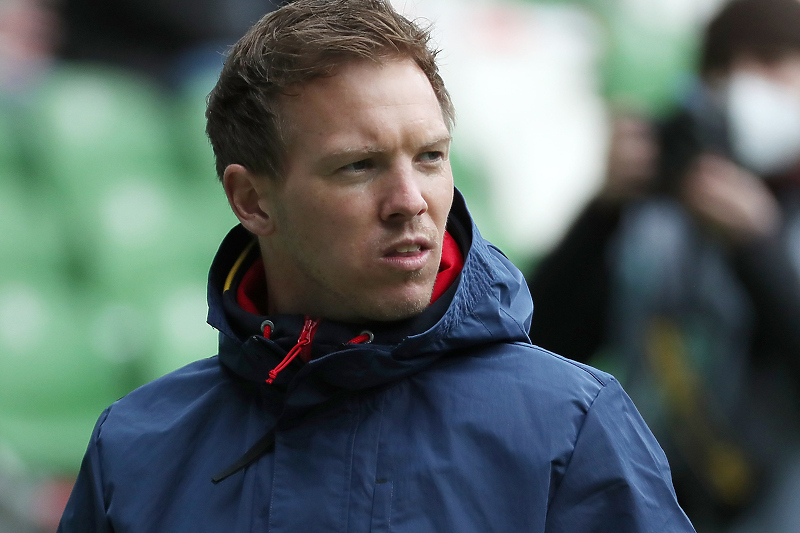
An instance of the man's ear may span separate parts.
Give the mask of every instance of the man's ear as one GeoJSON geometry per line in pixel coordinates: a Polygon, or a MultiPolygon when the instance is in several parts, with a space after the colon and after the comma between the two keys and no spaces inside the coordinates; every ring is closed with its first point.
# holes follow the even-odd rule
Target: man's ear
{"type": "Polygon", "coordinates": [[[268,178],[255,175],[243,166],[239,164],[231,164],[225,170],[223,177],[223,186],[230,205],[234,213],[245,228],[255,235],[266,236],[272,233],[275,228],[272,198],[267,193],[273,191],[267,182],[268,178]]]}

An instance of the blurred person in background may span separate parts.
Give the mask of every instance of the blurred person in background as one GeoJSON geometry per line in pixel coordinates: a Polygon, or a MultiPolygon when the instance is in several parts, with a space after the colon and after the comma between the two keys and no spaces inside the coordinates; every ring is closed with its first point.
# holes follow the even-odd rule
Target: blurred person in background
{"type": "Polygon", "coordinates": [[[61,0],[60,13],[64,26],[64,37],[59,56],[68,61],[90,61],[112,64],[146,74],[168,84],[179,83],[184,76],[191,76],[194,71],[211,68],[218,72],[224,58],[223,51],[264,14],[275,8],[279,0],[119,0],[110,2],[105,0],[61,0]]]}
{"type": "Polygon", "coordinates": [[[26,91],[50,68],[60,36],[60,23],[57,15],[50,3],[42,0],[3,0],[0,4],[0,93],[3,99],[12,98],[26,91]]]}
{"type": "Polygon", "coordinates": [[[536,344],[581,361],[590,361],[618,375],[669,455],[679,499],[700,531],[728,526],[737,531],[794,532],[800,520],[800,224],[800,3],[795,0],[737,0],[724,7],[706,29],[701,64],[701,81],[674,117],[654,127],[643,117],[624,115],[615,120],[605,186],[578,218],[560,245],[527,277],[537,311],[532,322],[531,339],[536,344]]]}

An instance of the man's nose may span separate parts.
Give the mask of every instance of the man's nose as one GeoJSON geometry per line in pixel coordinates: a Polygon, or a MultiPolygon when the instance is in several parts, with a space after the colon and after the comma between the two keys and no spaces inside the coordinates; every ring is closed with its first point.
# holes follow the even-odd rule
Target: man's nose
{"type": "Polygon", "coordinates": [[[381,207],[381,219],[388,222],[400,222],[412,219],[425,213],[429,208],[423,194],[424,181],[426,177],[415,171],[413,164],[409,163],[404,165],[398,165],[390,170],[385,181],[384,197],[381,207]]]}

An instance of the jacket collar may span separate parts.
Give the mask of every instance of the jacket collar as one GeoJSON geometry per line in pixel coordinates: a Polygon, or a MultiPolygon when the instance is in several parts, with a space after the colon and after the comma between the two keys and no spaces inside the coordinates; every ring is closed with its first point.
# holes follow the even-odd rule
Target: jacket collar
{"type": "Polygon", "coordinates": [[[264,317],[240,310],[232,290],[225,291],[226,282],[233,284],[228,276],[242,252],[252,241],[252,236],[240,226],[233,228],[220,247],[209,274],[209,323],[220,331],[220,359],[222,364],[241,379],[257,384],[259,388],[270,387],[284,394],[287,407],[295,406],[302,411],[327,400],[338,391],[352,391],[384,385],[418,372],[439,360],[459,353],[463,350],[491,343],[520,341],[527,342],[532,306],[526,283],[520,272],[495,248],[481,238],[469,215],[463,197],[456,191],[447,229],[460,244],[465,258],[462,272],[445,294],[419,316],[409,320],[386,324],[369,324],[376,337],[371,344],[351,345],[344,344],[363,330],[366,326],[323,321],[314,337],[311,360],[308,364],[292,363],[270,386],[262,385],[268,374],[297,340],[303,321],[301,316],[280,316],[268,317],[277,325],[270,339],[254,334],[264,317]]]}

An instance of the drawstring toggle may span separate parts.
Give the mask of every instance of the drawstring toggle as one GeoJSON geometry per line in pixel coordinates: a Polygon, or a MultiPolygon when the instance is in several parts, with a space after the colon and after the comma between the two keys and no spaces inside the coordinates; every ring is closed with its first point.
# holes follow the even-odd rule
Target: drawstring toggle
{"type": "Polygon", "coordinates": [[[273,369],[269,372],[269,376],[265,383],[271,384],[280,372],[289,365],[294,358],[301,353],[308,350],[312,341],[314,335],[319,325],[319,321],[305,316],[304,324],[297,343],[286,355],[282,361],[273,369]]]}

